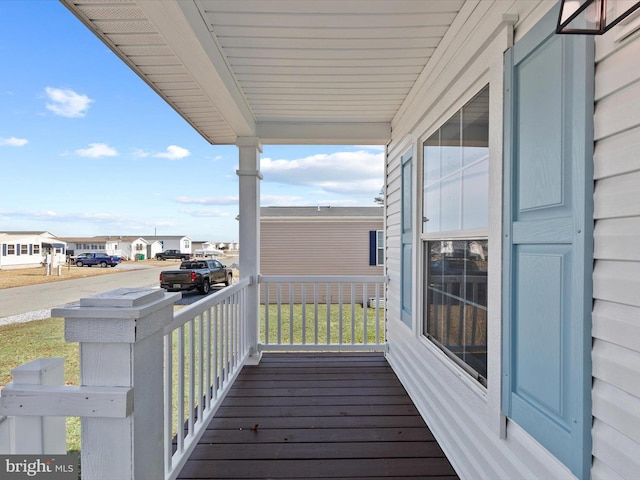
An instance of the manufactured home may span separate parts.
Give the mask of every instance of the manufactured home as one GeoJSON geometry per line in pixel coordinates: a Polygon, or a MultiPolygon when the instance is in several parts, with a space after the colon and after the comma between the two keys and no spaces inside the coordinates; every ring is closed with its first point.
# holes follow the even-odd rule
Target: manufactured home
{"type": "Polygon", "coordinates": [[[94,236],[92,237],[69,237],[64,239],[68,242],[68,251],[69,255],[74,256],[84,253],[103,253],[110,255],[117,256],[127,260],[136,258],[136,255],[146,255],[147,249],[147,242],[143,237],[127,236],[94,236]]]}
{"type": "MultiPolygon", "coordinates": [[[[62,0],[71,11],[210,143],[237,145],[239,153],[240,288],[246,288],[242,320],[247,329],[239,364],[258,363],[265,348],[258,327],[258,304],[261,285],[260,158],[262,144],[373,144],[386,146],[384,227],[385,357],[461,479],[636,479],[640,470],[640,257],[638,247],[640,236],[640,16],[625,13],[638,2],[593,2],[606,8],[577,15],[586,26],[602,13],[620,22],[600,35],[555,33],[562,5],[591,3],[546,0],[342,1],[235,0],[100,1],[62,0]]],[[[165,443],[170,458],[173,445],[190,455],[181,432],[176,443],[165,443]]],[[[165,459],[165,477],[174,479],[179,468],[165,459]]],[[[427,467],[413,478],[429,478],[427,467]]],[[[86,458],[109,454],[96,449],[86,458]]],[[[320,345],[324,356],[333,345],[320,345]]],[[[198,469],[210,465],[200,457],[198,469]]]]}
{"type": "Polygon", "coordinates": [[[383,240],[384,212],[382,207],[334,207],[328,206],[306,207],[274,207],[260,208],[260,239],[261,261],[260,270],[262,274],[335,275],[383,274],[384,258],[384,244],[383,240]]]}
{"type": "Polygon", "coordinates": [[[27,232],[10,231],[8,232],[0,232],[0,269],[30,268],[34,268],[42,266],[48,263],[56,267],[65,263],[66,242],[54,236],[48,232],[27,232]]]}

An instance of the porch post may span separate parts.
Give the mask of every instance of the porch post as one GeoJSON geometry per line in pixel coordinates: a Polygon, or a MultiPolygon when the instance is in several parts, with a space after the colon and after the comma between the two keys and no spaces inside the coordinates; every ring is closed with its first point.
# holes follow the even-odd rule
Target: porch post
{"type": "Polygon", "coordinates": [[[52,316],[65,317],[65,341],[80,343],[80,384],[89,387],[123,387],[133,389],[133,410],[127,417],[81,417],[81,454],[82,478],[87,480],[111,478],[122,480],[164,479],[164,396],[163,391],[164,329],[173,319],[173,304],[181,295],[177,293],[166,293],[162,290],[123,288],[82,299],[79,304],[53,309],[52,316]]]}
{"type": "Polygon", "coordinates": [[[258,349],[259,315],[259,292],[258,277],[260,270],[260,183],[262,176],[259,170],[260,166],[260,154],[262,150],[262,145],[257,137],[240,137],[236,140],[239,151],[239,169],[236,173],[239,177],[239,268],[241,277],[250,277],[251,283],[248,289],[246,314],[247,328],[247,342],[250,352],[249,363],[259,363],[260,356],[258,349]]]}

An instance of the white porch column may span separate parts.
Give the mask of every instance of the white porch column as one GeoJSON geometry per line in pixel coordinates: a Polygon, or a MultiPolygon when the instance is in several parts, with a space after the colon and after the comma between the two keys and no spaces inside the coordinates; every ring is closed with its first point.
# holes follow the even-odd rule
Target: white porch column
{"type": "Polygon", "coordinates": [[[247,340],[250,351],[250,364],[259,362],[258,342],[259,322],[259,293],[258,276],[260,272],[260,181],[262,177],[260,170],[260,154],[262,150],[262,145],[257,137],[240,137],[236,140],[239,151],[239,169],[236,173],[239,177],[239,268],[241,277],[250,277],[252,281],[247,293],[247,340]]]}

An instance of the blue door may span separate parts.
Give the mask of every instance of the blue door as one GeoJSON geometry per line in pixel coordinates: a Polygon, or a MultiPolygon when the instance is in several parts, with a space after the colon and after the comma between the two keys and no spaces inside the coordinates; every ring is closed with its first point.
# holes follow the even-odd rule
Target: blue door
{"type": "Polygon", "coordinates": [[[592,215],[593,179],[592,169],[594,53],[593,39],[583,36],[562,36],[553,34],[558,10],[554,9],[505,55],[505,159],[504,252],[503,411],[508,418],[521,426],[580,478],[589,478],[591,458],[591,293],[593,224],[592,215]]]}

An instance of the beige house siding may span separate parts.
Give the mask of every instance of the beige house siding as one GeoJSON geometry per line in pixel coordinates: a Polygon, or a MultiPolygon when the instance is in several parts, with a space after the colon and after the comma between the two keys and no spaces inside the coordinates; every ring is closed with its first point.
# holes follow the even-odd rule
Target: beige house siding
{"type": "Polygon", "coordinates": [[[614,30],[596,40],[596,90],[594,167],[595,173],[595,249],[593,330],[593,387],[592,391],[593,411],[593,479],[636,479],[640,468],[640,322],[640,299],[638,292],[640,285],[640,191],[640,115],[640,68],[636,67],[640,54],[640,37],[618,41],[614,30]]]}
{"type": "MultiPolygon", "coordinates": [[[[260,256],[261,260],[260,270],[262,275],[303,275],[307,276],[338,275],[359,276],[384,274],[384,265],[369,265],[369,231],[380,231],[384,230],[383,209],[379,207],[366,208],[367,216],[345,215],[355,210],[349,209],[344,216],[340,215],[340,207],[334,207],[330,216],[315,207],[304,210],[279,210],[280,215],[275,215],[273,210],[269,210],[271,216],[261,216],[260,256]]],[[[321,288],[319,301],[326,299],[326,288],[321,288]]],[[[338,301],[337,289],[331,292],[332,300],[338,301]]],[[[275,291],[270,291],[270,301],[275,301],[275,291]]],[[[300,292],[296,289],[295,300],[300,301],[300,292]]],[[[362,295],[362,286],[356,291],[359,299],[362,295]]],[[[287,297],[281,301],[288,301],[288,291],[282,294],[287,297]]]]}

